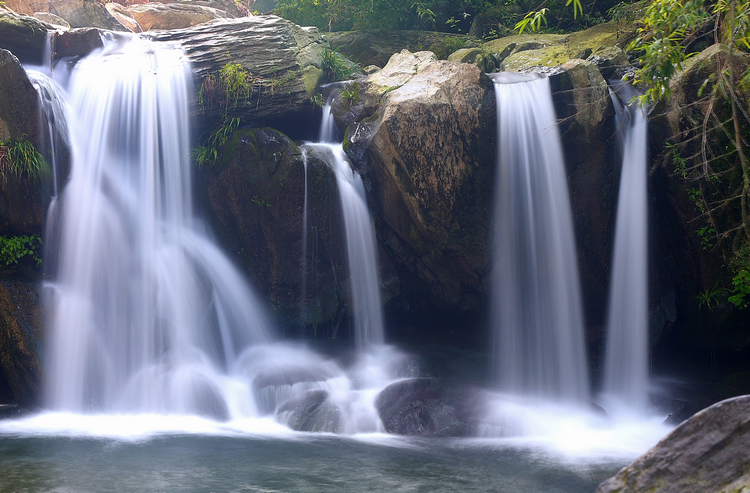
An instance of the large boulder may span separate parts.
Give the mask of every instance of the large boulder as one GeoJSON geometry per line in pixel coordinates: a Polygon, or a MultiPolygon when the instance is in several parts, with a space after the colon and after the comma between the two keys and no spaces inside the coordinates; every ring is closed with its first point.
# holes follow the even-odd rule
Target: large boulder
{"type": "Polygon", "coordinates": [[[746,395],[723,401],[698,413],[683,423],[651,449],[631,464],[622,469],[617,475],[601,484],[595,492],[599,493],[627,493],[631,492],[676,493],[736,493],[750,491],[750,456],[747,452],[750,447],[750,396],[746,395]]]}
{"type": "Polygon", "coordinates": [[[202,121],[208,128],[215,127],[225,116],[238,117],[253,123],[275,123],[277,128],[292,125],[288,117],[295,116],[295,120],[300,121],[300,115],[312,115],[310,98],[316,91],[322,75],[322,54],[327,45],[315,28],[302,28],[277,16],[256,16],[233,19],[221,19],[184,29],[150,32],[149,36],[155,40],[177,42],[183,46],[190,60],[197,79],[197,89],[201,87],[208,77],[216,75],[228,63],[239,64],[249,75],[252,85],[252,91],[248,98],[242,98],[229,112],[219,105],[199,105],[198,111],[202,121]]]}
{"type": "Polygon", "coordinates": [[[95,0],[9,0],[5,3],[9,8],[19,13],[31,16],[38,12],[46,12],[56,15],[68,22],[71,27],[94,27],[116,31],[124,31],[125,29],[109,12],[102,3],[95,0]]]}
{"type": "Polygon", "coordinates": [[[431,52],[411,53],[405,50],[393,57],[383,70],[360,81],[360,102],[339,113],[342,121],[350,122],[345,147],[357,166],[366,176],[370,204],[380,219],[376,223],[380,243],[394,263],[403,283],[414,289],[406,295],[414,308],[424,303],[447,310],[467,310],[476,308],[485,289],[488,270],[488,242],[491,211],[495,153],[495,113],[491,82],[476,66],[436,60],[431,52]]]}
{"type": "Polygon", "coordinates": [[[162,29],[179,29],[193,26],[216,19],[229,18],[228,14],[222,10],[210,7],[178,3],[169,3],[165,4],[156,2],[132,5],[127,10],[143,31],[162,29]]]}
{"type": "Polygon", "coordinates": [[[41,348],[43,322],[40,298],[35,285],[22,281],[5,279],[0,282],[0,404],[13,403],[26,408],[35,406],[39,403],[41,378],[42,374],[39,362],[39,352],[41,348]]]}
{"type": "Polygon", "coordinates": [[[305,160],[299,147],[275,129],[239,129],[221,151],[220,159],[214,167],[204,170],[205,191],[209,212],[214,218],[212,222],[227,251],[249,274],[254,285],[269,302],[277,320],[287,325],[318,326],[331,321],[341,310],[343,301],[341,284],[346,282],[346,265],[345,242],[338,191],[334,174],[324,161],[313,153],[305,160]],[[303,215],[307,190],[307,246],[303,244],[303,215]]]}

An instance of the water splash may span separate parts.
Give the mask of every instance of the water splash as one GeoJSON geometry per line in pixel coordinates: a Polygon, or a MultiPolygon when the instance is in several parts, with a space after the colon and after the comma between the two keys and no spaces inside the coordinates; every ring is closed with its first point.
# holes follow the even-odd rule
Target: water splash
{"type": "Polygon", "coordinates": [[[495,79],[498,137],[493,288],[494,365],[499,387],[508,392],[566,401],[585,402],[589,394],[579,282],[567,181],[548,79],[505,73],[495,79]]]}
{"type": "Polygon", "coordinates": [[[635,102],[625,107],[622,103],[635,93],[628,86],[621,86],[619,90],[622,95],[611,92],[612,99],[616,112],[617,133],[623,150],[622,166],[617,213],[613,262],[610,292],[604,383],[604,396],[616,407],[623,406],[635,411],[644,412],[647,404],[648,382],[648,341],[647,210],[647,119],[643,110],[635,102]]]}

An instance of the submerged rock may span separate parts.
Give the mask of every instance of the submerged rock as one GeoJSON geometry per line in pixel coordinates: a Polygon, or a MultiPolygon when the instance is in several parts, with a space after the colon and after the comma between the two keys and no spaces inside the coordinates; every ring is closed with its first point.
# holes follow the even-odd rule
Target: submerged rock
{"type": "Polygon", "coordinates": [[[338,433],[340,426],[341,417],[339,408],[328,400],[329,396],[328,390],[316,389],[305,392],[284,402],[278,409],[276,415],[276,420],[281,423],[296,431],[338,433]]]}
{"type": "Polygon", "coordinates": [[[654,447],[628,466],[624,468],[614,477],[601,484],[596,491],[602,493],[652,492],[657,493],[734,493],[750,491],[750,455],[746,452],[750,447],[750,396],[741,396],[718,403],[702,411],[683,423],[654,447]]]}
{"type": "Polygon", "coordinates": [[[455,393],[451,394],[442,387],[437,380],[426,378],[417,378],[394,383],[386,387],[379,395],[375,404],[386,431],[396,434],[414,436],[466,436],[469,432],[469,426],[463,409],[463,402],[455,393]]]}

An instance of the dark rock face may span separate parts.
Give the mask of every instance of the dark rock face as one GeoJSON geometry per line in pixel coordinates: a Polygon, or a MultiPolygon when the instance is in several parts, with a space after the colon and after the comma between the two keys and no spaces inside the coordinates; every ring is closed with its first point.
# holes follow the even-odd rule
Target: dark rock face
{"type": "Polygon", "coordinates": [[[253,283],[270,303],[277,319],[286,324],[316,325],[329,321],[338,314],[344,301],[338,282],[346,279],[345,239],[335,175],[321,158],[312,154],[307,158],[308,224],[307,259],[305,263],[307,282],[303,289],[303,249],[302,226],[305,191],[305,166],[300,149],[286,136],[275,130],[255,128],[238,130],[221,153],[221,158],[216,168],[205,172],[205,192],[213,225],[231,256],[249,273],[253,283]]]}
{"type": "Polygon", "coordinates": [[[0,367],[3,371],[0,375],[0,403],[14,402],[23,407],[33,407],[38,404],[41,375],[38,352],[41,348],[42,330],[42,310],[36,285],[26,282],[6,279],[0,282],[0,367]]]}
{"type": "Polygon", "coordinates": [[[445,309],[466,310],[476,307],[484,289],[488,263],[488,242],[494,170],[494,131],[495,113],[491,98],[492,84],[473,65],[436,61],[431,53],[423,52],[413,54],[405,51],[394,56],[384,70],[361,81],[364,115],[372,115],[349,126],[346,145],[355,165],[369,178],[369,202],[381,220],[376,223],[380,242],[394,264],[404,285],[417,288],[405,295],[418,304],[427,297],[432,305],[445,309]]]}
{"type": "MultiPolygon", "coordinates": [[[[210,74],[216,74],[227,63],[237,63],[253,77],[252,93],[248,99],[239,103],[229,116],[241,118],[254,124],[293,117],[299,119],[301,115],[312,115],[311,95],[315,92],[322,74],[322,54],[326,44],[314,28],[302,28],[290,22],[275,16],[260,16],[232,19],[221,19],[184,29],[147,33],[153,40],[176,42],[183,46],[192,64],[196,77],[197,89],[210,74]]],[[[211,128],[219,124],[224,116],[224,108],[216,106],[197,109],[203,128],[211,128]]]]}
{"type": "Polygon", "coordinates": [[[616,475],[599,486],[596,493],[619,493],[638,492],[671,493],[739,492],[750,490],[750,455],[746,452],[750,446],[750,396],[741,396],[718,403],[700,412],[682,424],[650,450],[616,475]]]}
{"type": "Polygon", "coordinates": [[[568,176],[569,191],[573,216],[582,289],[587,323],[591,325],[605,325],[609,286],[609,271],[618,197],[619,171],[621,167],[621,151],[618,147],[615,134],[614,111],[608,92],[608,86],[596,66],[583,60],[572,60],[561,66],[562,72],[550,77],[554,105],[559,124],[568,176]]]}
{"type": "Polygon", "coordinates": [[[464,408],[464,401],[455,393],[449,392],[442,388],[437,380],[425,378],[418,378],[394,383],[385,388],[379,395],[375,404],[387,432],[396,434],[414,436],[465,436],[469,434],[469,426],[464,408]]]}
{"type": "MultiPolygon", "coordinates": [[[[25,139],[34,144],[36,148],[41,150],[40,121],[37,93],[19,62],[10,52],[0,49],[0,140],[10,140],[14,141],[25,139]]],[[[24,175],[18,176],[3,169],[0,184],[0,234],[30,234],[41,233],[46,207],[49,200],[50,181],[51,176],[36,182],[29,179],[24,175]]]]}

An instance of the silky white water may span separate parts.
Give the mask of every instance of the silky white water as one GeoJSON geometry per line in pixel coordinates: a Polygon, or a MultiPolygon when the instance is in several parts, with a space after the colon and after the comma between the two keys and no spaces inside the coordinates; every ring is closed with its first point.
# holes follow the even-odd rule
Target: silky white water
{"type": "MultiPolygon", "coordinates": [[[[616,110],[617,131],[623,152],[609,302],[603,397],[615,407],[625,407],[637,412],[645,412],[647,403],[648,391],[648,289],[647,266],[648,262],[647,175],[647,119],[643,109],[639,108],[636,102],[624,107],[620,100],[626,101],[633,91],[620,95],[612,93],[612,100],[616,110]]],[[[620,90],[625,91],[624,85],[620,90]]]]}
{"type": "Polygon", "coordinates": [[[345,227],[349,273],[355,330],[355,344],[360,352],[374,345],[382,345],[385,341],[378,267],[377,245],[374,228],[366,200],[365,192],[362,180],[358,173],[353,170],[341,144],[331,142],[336,133],[335,122],[331,113],[330,104],[326,104],[323,110],[320,135],[321,143],[315,144],[306,144],[308,148],[320,150],[335,174],[340,197],[345,227]]]}
{"type": "Polygon", "coordinates": [[[546,399],[583,403],[589,398],[589,388],[578,271],[566,174],[548,80],[544,78],[530,78],[519,74],[501,73],[494,78],[497,107],[497,173],[495,199],[493,298],[493,358],[495,375],[499,388],[507,392],[546,399]]]}

